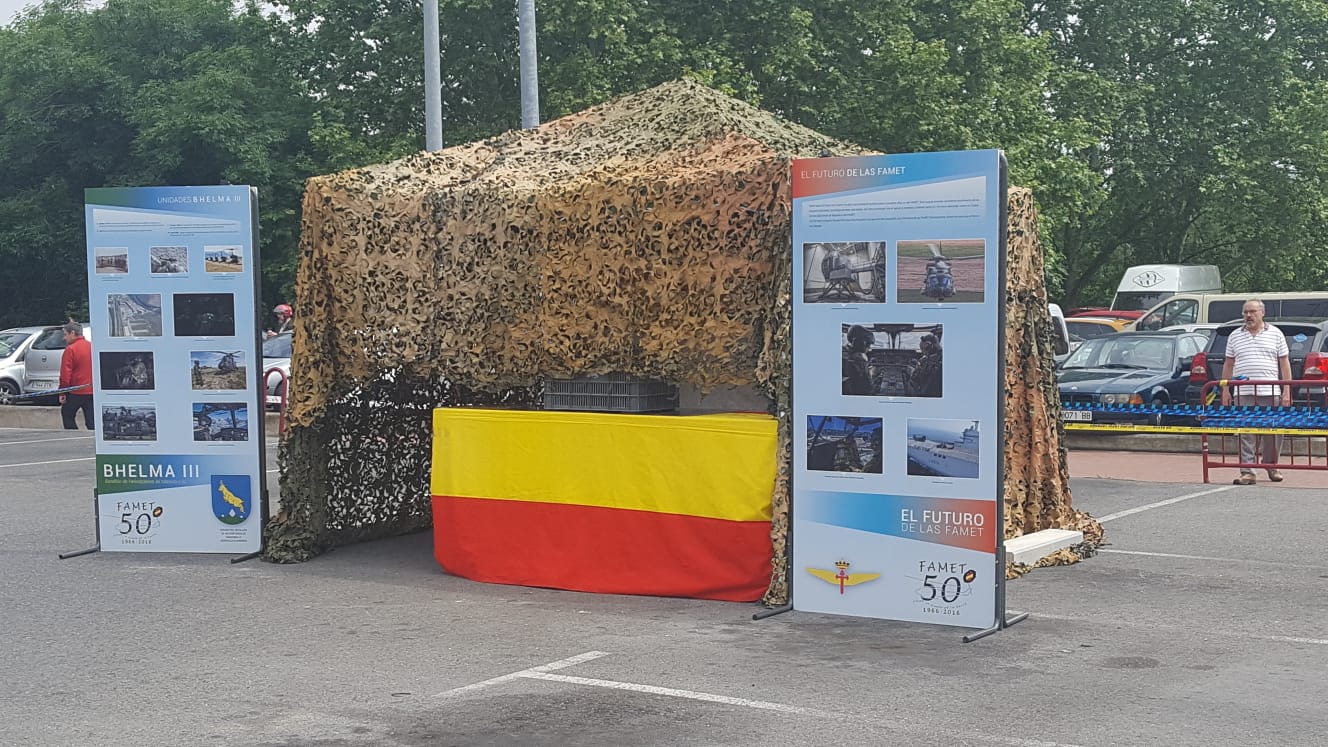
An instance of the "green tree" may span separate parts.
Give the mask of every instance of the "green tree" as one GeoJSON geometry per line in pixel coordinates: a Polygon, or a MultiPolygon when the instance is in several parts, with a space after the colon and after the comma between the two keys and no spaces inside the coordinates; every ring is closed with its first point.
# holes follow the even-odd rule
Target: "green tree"
{"type": "Polygon", "coordinates": [[[1067,84],[1049,99],[1059,119],[1094,122],[1103,136],[1075,150],[1075,156],[1100,177],[1096,192],[1059,224],[1051,238],[1066,258],[1065,301],[1105,301],[1125,265],[1152,262],[1212,263],[1221,266],[1229,287],[1259,291],[1305,286],[1324,277],[1323,261],[1312,250],[1324,241],[1325,150],[1323,133],[1328,6],[1309,0],[1048,0],[1032,5],[1031,20],[1053,40],[1067,84]]]}
{"type": "Polygon", "coordinates": [[[75,0],[48,0],[0,32],[0,161],[8,178],[0,182],[0,285],[11,290],[0,324],[57,320],[86,303],[86,268],[82,193],[85,187],[238,183],[257,185],[260,193],[262,250],[267,291],[275,299],[288,281],[298,229],[297,207],[303,179],[315,170],[309,132],[313,108],[296,83],[271,62],[269,29],[255,16],[236,15],[227,0],[114,0],[94,10],[75,0]]]}

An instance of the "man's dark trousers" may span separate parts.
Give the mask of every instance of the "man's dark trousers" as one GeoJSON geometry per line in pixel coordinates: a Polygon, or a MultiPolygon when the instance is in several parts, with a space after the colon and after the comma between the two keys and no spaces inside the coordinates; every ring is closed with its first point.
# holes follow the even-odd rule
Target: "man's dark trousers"
{"type": "Polygon", "coordinates": [[[83,413],[85,425],[88,430],[94,429],[92,394],[65,394],[65,402],[60,406],[64,429],[77,429],[75,418],[77,412],[81,409],[83,413]]]}

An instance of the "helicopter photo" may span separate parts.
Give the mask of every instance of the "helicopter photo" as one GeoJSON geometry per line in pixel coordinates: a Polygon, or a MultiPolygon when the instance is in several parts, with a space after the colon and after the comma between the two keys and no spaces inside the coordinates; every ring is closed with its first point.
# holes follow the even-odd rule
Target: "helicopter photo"
{"type": "Polygon", "coordinates": [[[808,416],[807,455],[807,469],[811,470],[882,474],[883,455],[882,430],[882,418],[822,416],[808,416]]]}
{"type": "Polygon", "coordinates": [[[194,430],[194,441],[248,441],[248,406],[243,403],[213,402],[208,403],[196,402],[193,406],[194,430]]]}
{"type": "Polygon", "coordinates": [[[191,388],[195,390],[243,390],[246,386],[246,373],[244,351],[210,351],[191,351],[191,388]]]}
{"type": "Polygon", "coordinates": [[[885,303],[886,241],[872,242],[813,242],[803,244],[803,303],[885,303]]]}
{"type": "Polygon", "coordinates": [[[859,396],[937,397],[942,397],[943,345],[944,328],[942,324],[901,323],[878,323],[874,324],[842,324],[841,394],[859,396]]]}
{"type": "Polygon", "coordinates": [[[902,303],[941,302],[981,303],[984,299],[985,261],[985,239],[970,240],[922,241],[898,241],[898,301],[902,303]]]}

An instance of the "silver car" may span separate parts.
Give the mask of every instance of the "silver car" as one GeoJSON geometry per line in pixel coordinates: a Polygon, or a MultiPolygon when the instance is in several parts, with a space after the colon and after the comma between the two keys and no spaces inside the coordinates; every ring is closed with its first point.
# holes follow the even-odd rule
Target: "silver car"
{"type": "Polygon", "coordinates": [[[287,383],[290,373],[290,360],[292,353],[292,332],[286,331],[263,341],[263,361],[265,401],[268,409],[280,410],[287,394],[287,383]]]}
{"type": "MultiPolygon", "coordinates": [[[[27,383],[25,389],[27,393],[32,393],[59,388],[62,358],[66,343],[64,339],[62,326],[47,327],[36,340],[32,342],[25,359],[27,383]]],[[[83,325],[83,336],[91,342],[91,329],[89,325],[83,325]]]]}
{"type": "Polygon", "coordinates": [[[51,329],[60,329],[46,326],[31,326],[7,329],[0,332],[0,401],[7,401],[10,397],[29,392],[25,360],[33,343],[51,329]]]}

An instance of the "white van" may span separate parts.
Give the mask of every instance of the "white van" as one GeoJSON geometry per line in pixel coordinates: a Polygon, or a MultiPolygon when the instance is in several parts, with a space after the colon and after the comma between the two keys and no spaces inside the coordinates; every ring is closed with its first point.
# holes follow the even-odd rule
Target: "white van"
{"type": "Polygon", "coordinates": [[[1218,324],[1241,319],[1243,305],[1247,300],[1258,299],[1265,304],[1265,316],[1269,318],[1307,318],[1328,320],[1328,292],[1311,291],[1304,292],[1189,294],[1178,294],[1151,308],[1140,318],[1125,328],[1149,331],[1175,325],[1218,324]]]}
{"type": "Polygon", "coordinates": [[[1152,308],[1172,296],[1181,293],[1204,294],[1223,292],[1220,270],[1215,265],[1176,265],[1154,264],[1129,267],[1123,274],[1110,308],[1114,310],[1139,311],[1152,308]]]}

